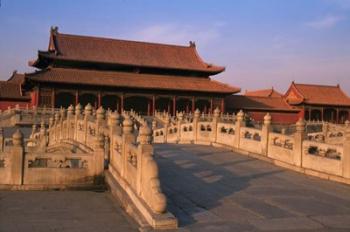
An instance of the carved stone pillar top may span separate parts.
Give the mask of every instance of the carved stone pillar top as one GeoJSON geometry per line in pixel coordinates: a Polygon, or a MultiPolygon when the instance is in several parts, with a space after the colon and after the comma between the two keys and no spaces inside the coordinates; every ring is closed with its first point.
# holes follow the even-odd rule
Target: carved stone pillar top
{"type": "Polygon", "coordinates": [[[123,127],[123,133],[128,134],[132,133],[133,129],[133,124],[132,120],[131,120],[129,115],[125,114],[124,116],[123,127]]]}
{"type": "Polygon", "coordinates": [[[200,110],[197,108],[194,113],[194,118],[198,119],[200,116],[200,110]]]}
{"type": "Polygon", "coordinates": [[[214,111],[213,117],[214,116],[216,118],[218,118],[220,115],[220,110],[217,106],[214,111]]]}
{"type": "Polygon", "coordinates": [[[75,115],[78,115],[78,117],[81,113],[82,108],[81,104],[77,104],[75,108],[75,115]]]}
{"type": "Polygon", "coordinates": [[[70,105],[67,110],[67,115],[69,116],[73,115],[74,109],[73,105],[70,105]]]}
{"type": "Polygon", "coordinates": [[[244,113],[241,109],[237,114],[236,116],[237,120],[238,121],[242,122],[244,119],[244,113]]]}
{"type": "Polygon", "coordinates": [[[271,120],[272,118],[270,114],[268,112],[264,117],[264,125],[270,125],[271,124],[271,120]]]}
{"type": "Polygon", "coordinates": [[[184,116],[182,112],[179,112],[177,115],[177,116],[178,119],[181,123],[183,119],[183,115],[184,116]]]}
{"type": "Polygon", "coordinates": [[[96,112],[97,121],[98,120],[104,120],[105,118],[105,111],[101,105],[96,112]]]}
{"type": "Polygon", "coordinates": [[[88,103],[85,107],[84,112],[85,116],[89,116],[92,115],[92,107],[90,103],[88,103]]]}
{"type": "Polygon", "coordinates": [[[140,144],[150,144],[152,140],[152,132],[151,128],[149,128],[147,124],[144,124],[140,127],[139,132],[139,140],[140,144]]]}
{"type": "Polygon", "coordinates": [[[299,119],[296,124],[296,131],[299,132],[304,132],[305,130],[305,122],[303,118],[299,118],[299,119]]]}
{"type": "Polygon", "coordinates": [[[23,144],[23,135],[22,133],[18,128],[15,133],[12,135],[13,145],[16,146],[22,146],[23,144]]]}

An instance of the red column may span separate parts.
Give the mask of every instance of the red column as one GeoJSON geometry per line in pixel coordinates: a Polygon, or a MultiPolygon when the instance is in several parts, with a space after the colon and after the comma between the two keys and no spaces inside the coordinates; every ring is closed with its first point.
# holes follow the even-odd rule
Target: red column
{"type": "Polygon", "coordinates": [[[120,113],[124,110],[124,94],[122,94],[120,100],[121,98],[120,106],[121,104],[120,113]]]}
{"type": "Polygon", "coordinates": [[[194,113],[195,109],[195,98],[193,95],[192,100],[192,113],[194,113]]]}
{"type": "Polygon", "coordinates": [[[79,103],[79,94],[78,90],[76,90],[75,95],[75,105],[78,105],[79,103]]]}
{"type": "Polygon", "coordinates": [[[173,96],[173,112],[172,113],[174,117],[176,114],[176,96],[173,96]]]}
{"type": "Polygon", "coordinates": [[[37,106],[38,107],[40,103],[39,100],[40,93],[40,89],[38,88],[36,91],[35,106],[37,106]]]}
{"type": "Polygon", "coordinates": [[[221,102],[221,112],[224,113],[225,109],[224,97],[223,99],[222,97],[221,102]]]}
{"type": "Polygon", "coordinates": [[[101,105],[101,92],[98,92],[98,109],[101,105]]]}
{"type": "Polygon", "coordinates": [[[156,103],[156,99],[154,95],[152,97],[152,114],[154,117],[155,113],[156,103]]]}
{"type": "Polygon", "coordinates": [[[324,121],[324,108],[322,106],[321,113],[321,121],[324,121]]]}
{"type": "Polygon", "coordinates": [[[151,107],[150,100],[148,100],[147,107],[147,116],[150,116],[151,111],[151,107]]]}
{"type": "Polygon", "coordinates": [[[51,105],[53,109],[55,106],[55,89],[52,89],[51,105]]]}
{"type": "Polygon", "coordinates": [[[213,98],[211,98],[210,101],[210,111],[212,114],[214,109],[213,108],[213,98]]]}
{"type": "Polygon", "coordinates": [[[336,123],[339,123],[339,108],[337,108],[336,111],[336,123]]]}

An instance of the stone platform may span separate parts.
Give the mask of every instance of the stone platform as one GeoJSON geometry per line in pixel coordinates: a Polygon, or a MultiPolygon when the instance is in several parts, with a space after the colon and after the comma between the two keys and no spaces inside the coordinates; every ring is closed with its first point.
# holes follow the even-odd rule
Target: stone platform
{"type": "Polygon", "coordinates": [[[168,197],[169,211],[179,219],[179,231],[313,231],[350,231],[350,186],[345,185],[308,176],[278,167],[269,163],[231,152],[225,149],[196,145],[181,145],[159,144],[154,146],[157,153],[156,158],[160,168],[160,174],[163,190],[168,197]]]}
{"type": "Polygon", "coordinates": [[[113,199],[108,192],[76,191],[0,191],[0,232],[49,232],[53,231],[66,232],[77,232],[81,231],[88,232],[138,231],[138,226],[119,206],[113,199]]]}

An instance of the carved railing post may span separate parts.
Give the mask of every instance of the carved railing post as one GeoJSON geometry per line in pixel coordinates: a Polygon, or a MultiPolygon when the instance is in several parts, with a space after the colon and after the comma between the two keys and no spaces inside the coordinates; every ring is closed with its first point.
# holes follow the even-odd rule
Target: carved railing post
{"type": "Polygon", "coordinates": [[[213,113],[212,123],[211,128],[212,128],[211,137],[211,141],[212,143],[216,143],[217,139],[217,132],[218,134],[217,128],[220,115],[220,111],[218,107],[216,108],[215,109],[213,113]]]}
{"type": "Polygon", "coordinates": [[[165,196],[162,192],[160,185],[159,174],[158,166],[153,157],[153,146],[151,145],[152,135],[152,130],[146,125],[148,124],[144,124],[140,127],[138,141],[139,141],[137,163],[137,188],[136,190],[138,195],[145,200],[154,213],[160,214],[165,212],[167,207],[167,201],[165,196]]]}
{"type": "Polygon", "coordinates": [[[65,133],[64,126],[64,122],[66,114],[66,110],[63,108],[61,108],[60,113],[60,129],[59,136],[60,134],[59,138],[60,142],[63,138],[64,140],[64,131],[65,133]]]}
{"type": "Polygon", "coordinates": [[[72,139],[70,135],[71,135],[72,127],[71,129],[72,120],[75,120],[73,119],[74,113],[74,109],[73,105],[70,105],[67,110],[67,122],[66,120],[67,128],[67,133],[66,138],[68,139],[72,139]]]}
{"type": "Polygon", "coordinates": [[[101,105],[96,112],[97,126],[97,133],[101,132],[100,131],[100,127],[104,124],[105,116],[105,111],[101,105]]]}
{"type": "Polygon", "coordinates": [[[79,128],[78,125],[79,119],[80,121],[81,114],[81,110],[82,108],[80,104],[78,103],[75,108],[75,116],[74,121],[75,119],[74,126],[74,139],[77,140],[77,137],[79,136],[77,136],[79,128]]]}
{"type": "Polygon", "coordinates": [[[90,103],[89,103],[85,106],[84,113],[84,143],[85,145],[87,141],[88,129],[88,122],[92,114],[92,107],[90,103]]]}
{"type": "Polygon", "coordinates": [[[242,125],[243,127],[244,121],[244,113],[241,109],[237,114],[236,116],[235,129],[235,134],[233,147],[235,148],[239,148],[240,147],[241,129],[242,125]]]}
{"type": "Polygon", "coordinates": [[[268,112],[264,117],[264,121],[263,123],[261,137],[262,155],[268,156],[267,155],[268,153],[269,135],[271,128],[271,116],[268,112]]]}
{"type": "Polygon", "coordinates": [[[121,175],[124,179],[125,175],[125,171],[128,160],[127,148],[127,144],[131,144],[134,143],[135,138],[133,134],[133,123],[128,114],[124,114],[123,128],[122,131],[122,152],[123,162],[122,166],[121,175]]]}
{"type": "Polygon", "coordinates": [[[164,143],[167,143],[168,133],[168,129],[170,121],[170,119],[168,115],[164,118],[164,143]]]}
{"type": "Polygon", "coordinates": [[[12,184],[17,185],[21,185],[23,184],[23,180],[24,160],[24,154],[23,139],[23,135],[20,130],[18,130],[12,135],[13,146],[11,150],[11,165],[10,163],[11,169],[11,176],[12,184]]]}
{"type": "Polygon", "coordinates": [[[58,112],[55,113],[55,117],[54,124],[55,122],[54,127],[55,141],[56,143],[59,139],[59,124],[60,116],[58,112]]]}
{"type": "Polygon", "coordinates": [[[200,112],[198,108],[197,108],[194,113],[193,124],[193,129],[194,143],[197,143],[198,133],[198,124],[200,116],[200,112]]]}
{"type": "Polygon", "coordinates": [[[348,126],[345,131],[345,138],[343,148],[343,157],[341,157],[343,168],[343,177],[348,178],[350,178],[350,127],[348,126]]]}
{"type": "Polygon", "coordinates": [[[152,129],[153,131],[157,129],[157,122],[154,118],[152,122],[152,129]]]}
{"type": "Polygon", "coordinates": [[[44,122],[45,121],[42,121],[40,126],[40,130],[39,147],[40,151],[46,152],[44,151],[46,151],[47,141],[46,128],[44,122]]]}
{"type": "Polygon", "coordinates": [[[329,123],[325,122],[323,122],[322,125],[322,132],[324,137],[324,141],[327,141],[327,137],[329,129],[329,123]]]}
{"type": "Polygon", "coordinates": [[[95,136],[94,147],[95,172],[95,175],[98,179],[103,174],[104,168],[104,138],[103,134],[100,133],[95,136]]]}
{"type": "Polygon", "coordinates": [[[303,141],[305,137],[305,121],[301,118],[300,117],[296,124],[296,132],[294,135],[294,144],[293,151],[294,159],[293,157],[294,163],[295,165],[301,167],[302,165],[303,146],[303,141]]]}
{"type": "Polygon", "coordinates": [[[181,129],[181,125],[183,121],[183,116],[184,116],[182,112],[179,112],[177,116],[177,141],[180,141],[181,139],[181,132],[182,134],[181,129]]]}

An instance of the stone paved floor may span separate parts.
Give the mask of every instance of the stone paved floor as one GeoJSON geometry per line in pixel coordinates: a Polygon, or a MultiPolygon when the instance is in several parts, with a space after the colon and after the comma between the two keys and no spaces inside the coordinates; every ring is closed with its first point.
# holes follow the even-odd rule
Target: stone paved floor
{"type": "Polygon", "coordinates": [[[94,232],[137,231],[138,228],[132,219],[129,218],[107,192],[73,191],[36,191],[24,192],[20,191],[14,192],[4,191],[0,191],[0,232],[49,232],[53,231],[66,232],[94,232]]]}
{"type": "Polygon", "coordinates": [[[157,159],[160,166],[161,180],[164,192],[168,195],[169,210],[179,218],[180,230],[185,231],[317,231],[350,231],[350,186],[344,185],[307,176],[278,167],[271,164],[234,153],[222,148],[194,145],[172,145],[163,144],[156,145],[157,159]]]}

